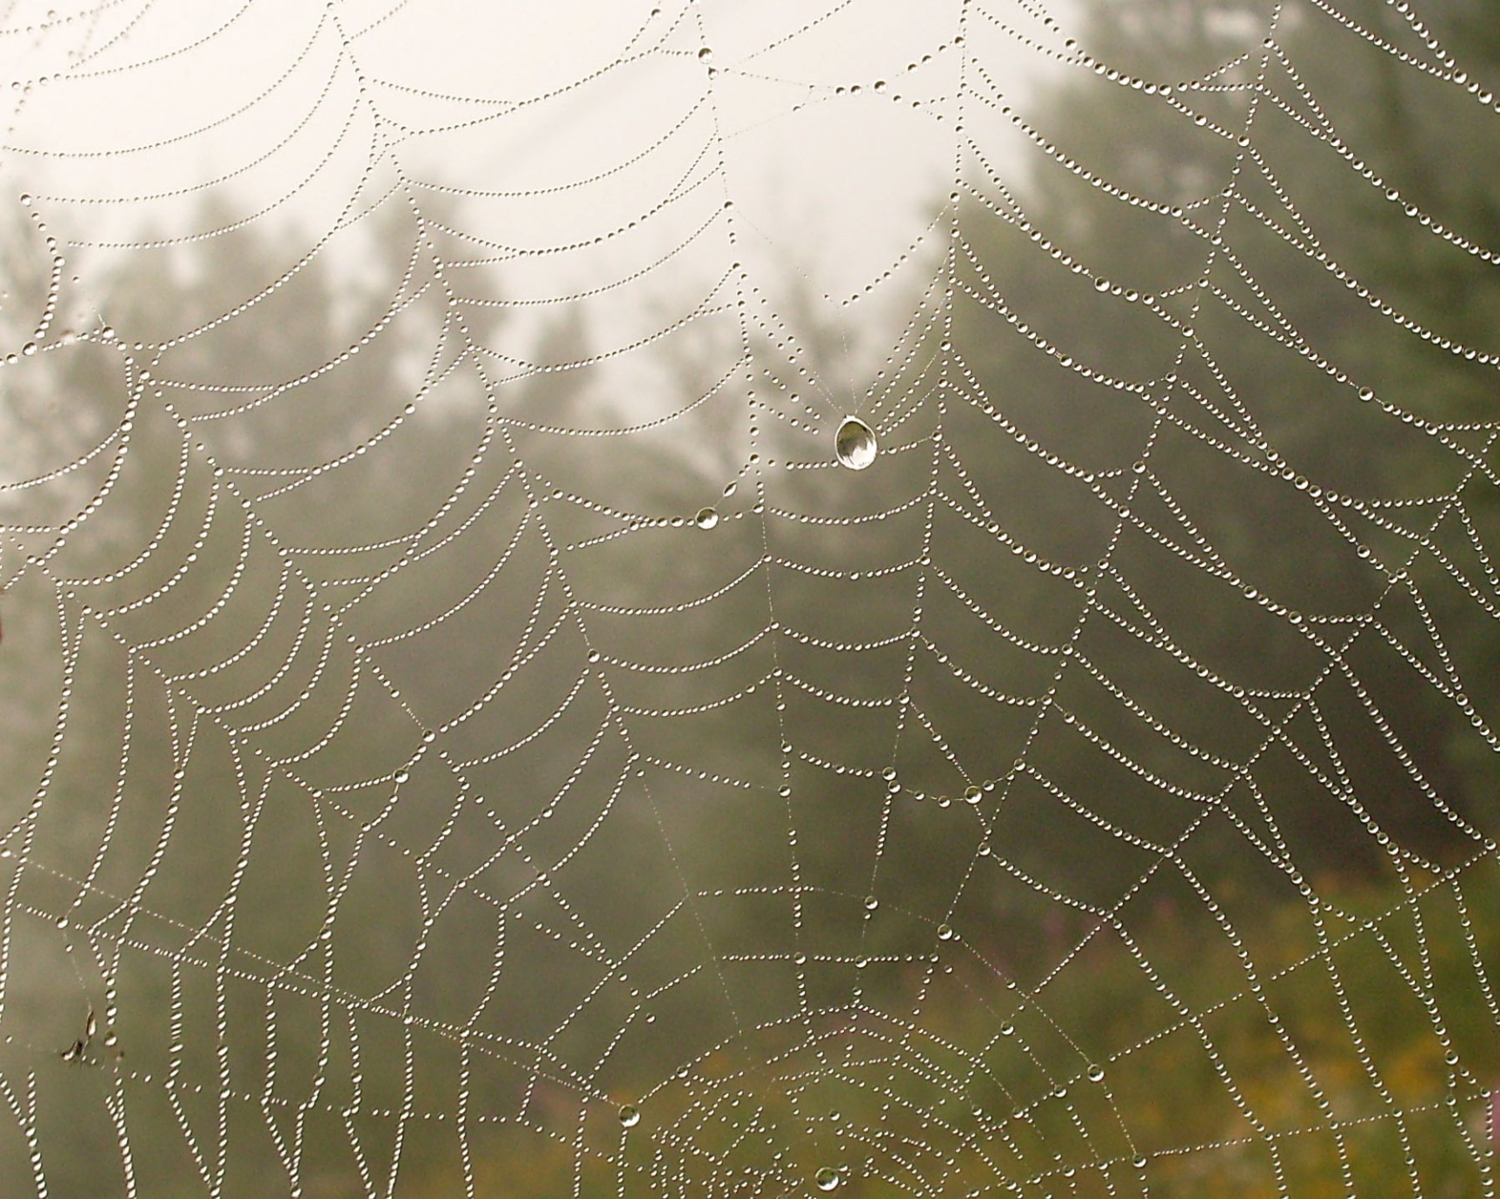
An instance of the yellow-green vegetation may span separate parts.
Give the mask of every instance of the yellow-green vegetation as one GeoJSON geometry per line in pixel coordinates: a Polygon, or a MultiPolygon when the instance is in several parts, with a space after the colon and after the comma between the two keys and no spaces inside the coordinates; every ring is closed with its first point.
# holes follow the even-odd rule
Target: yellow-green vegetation
{"type": "MultiPolygon", "coordinates": [[[[456,204],[391,202],[375,212],[370,284],[249,227],[161,255],[117,286],[118,335],[40,363],[5,393],[27,436],[2,452],[49,468],[119,430],[125,345],[207,326],[157,364],[203,412],[228,401],[205,382],[292,377],[362,345],[336,386],[318,376],[253,410],[213,451],[240,468],[233,500],[155,392],[141,399],[118,477],[63,477],[14,534],[105,493],[80,535],[5,591],[0,816],[32,839],[0,865],[12,976],[1,1016],[0,1171],[28,1168],[27,1119],[66,1154],[50,1193],[108,1195],[127,1167],[141,1196],[198,1195],[217,1166],[227,1194],[280,1194],[295,1173],[305,1196],[702,1197],[1461,1197],[1493,1194],[1500,1062],[1500,760],[1491,731],[1500,698],[1496,369],[1444,340],[1500,357],[1499,160],[1486,88],[1500,88],[1500,8],[1485,0],[1430,0],[1420,8],[1474,86],[1429,68],[1406,3],[1086,0],[1078,15],[1083,64],[1013,107],[991,78],[967,77],[972,158],[933,219],[950,237],[952,294],[911,295],[913,333],[855,393],[895,397],[879,453],[827,471],[778,469],[808,451],[790,420],[758,432],[765,494],[705,510],[737,454],[744,397],[715,386],[713,337],[662,351],[694,436],[583,441],[557,432],[600,425],[590,329],[570,314],[527,351],[549,368],[499,387],[458,370],[417,407],[413,368],[452,323],[438,268],[471,257],[456,204]],[[1025,124],[1025,186],[1011,186],[977,150],[1025,124]],[[399,450],[313,471],[396,422],[399,450]],[[284,270],[265,303],[216,319],[284,270]],[[257,462],[300,477],[284,494],[257,462]]],[[[809,304],[748,338],[748,376],[764,398],[846,370],[845,331],[809,304]]],[[[46,294],[47,264],[25,224],[7,233],[13,292],[46,294]]],[[[500,304],[465,313],[475,345],[511,332],[500,304]]]]}

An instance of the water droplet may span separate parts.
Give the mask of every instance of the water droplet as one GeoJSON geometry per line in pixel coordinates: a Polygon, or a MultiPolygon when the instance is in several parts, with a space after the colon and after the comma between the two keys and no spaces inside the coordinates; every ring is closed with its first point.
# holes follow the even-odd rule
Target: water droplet
{"type": "Polygon", "coordinates": [[[888,781],[894,781],[897,777],[897,772],[895,768],[888,766],[882,772],[882,776],[888,781]]]}
{"type": "Polygon", "coordinates": [[[942,924],[938,926],[937,933],[938,938],[945,941],[951,940],[954,934],[950,926],[946,924],[942,924]]]}
{"type": "Polygon", "coordinates": [[[964,797],[971,804],[979,804],[982,794],[981,789],[977,786],[970,786],[965,790],[964,797]]]}
{"type": "Polygon", "coordinates": [[[636,1126],[640,1120],[640,1114],[637,1108],[632,1105],[624,1105],[619,1110],[619,1119],[622,1126],[628,1128],[636,1126]]]}
{"type": "Polygon", "coordinates": [[[698,528],[706,530],[713,529],[719,523],[720,517],[716,510],[711,507],[704,507],[698,511],[694,518],[694,522],[698,528]]]}
{"type": "Polygon", "coordinates": [[[703,47],[698,52],[698,57],[700,61],[708,62],[712,60],[713,54],[711,48],[703,47]]]}
{"type": "Polygon", "coordinates": [[[817,1188],[825,1192],[834,1190],[839,1186],[841,1181],[838,1171],[831,1167],[822,1167],[815,1173],[815,1181],[817,1188]]]}
{"type": "Polygon", "coordinates": [[[866,910],[874,912],[878,907],[880,902],[875,896],[871,895],[864,900],[864,906],[866,910]]]}
{"type": "Polygon", "coordinates": [[[844,466],[854,470],[862,470],[873,464],[878,452],[878,445],[874,434],[870,427],[856,417],[848,417],[843,422],[836,433],[835,450],[837,459],[844,466]]]}
{"type": "Polygon", "coordinates": [[[1105,1074],[1104,1069],[1100,1066],[1096,1064],[1089,1067],[1087,1075],[1090,1081],[1097,1083],[1103,1081],[1105,1074]]]}

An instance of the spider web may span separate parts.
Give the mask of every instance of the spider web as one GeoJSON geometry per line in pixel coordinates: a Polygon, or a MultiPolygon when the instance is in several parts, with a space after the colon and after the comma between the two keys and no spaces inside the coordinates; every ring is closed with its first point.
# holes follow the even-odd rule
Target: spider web
{"type": "Polygon", "coordinates": [[[1497,1081],[1494,662],[1497,576],[1492,228],[1441,181],[1494,150],[1496,100],[1451,37],[1465,6],[1355,3],[1046,6],[1000,2],[333,3],[5,5],[3,416],[0,1158],[16,1195],[1493,1195],[1497,1081]],[[1365,88],[1430,136],[1428,170],[1361,141],[1365,88]]]}

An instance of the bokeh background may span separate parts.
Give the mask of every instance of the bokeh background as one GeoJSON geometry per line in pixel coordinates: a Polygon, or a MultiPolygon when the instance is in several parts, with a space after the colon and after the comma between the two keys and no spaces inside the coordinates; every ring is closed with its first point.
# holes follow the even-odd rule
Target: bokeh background
{"type": "Polygon", "coordinates": [[[1092,0],[1047,6],[1002,2],[146,3],[9,4],[0,178],[0,1156],[7,1195],[176,1196],[1389,1196],[1493,1195],[1500,1060],[1497,717],[1500,11],[1481,0],[1092,0]],[[836,435],[854,417],[879,444],[867,469],[839,464],[836,435]]]}

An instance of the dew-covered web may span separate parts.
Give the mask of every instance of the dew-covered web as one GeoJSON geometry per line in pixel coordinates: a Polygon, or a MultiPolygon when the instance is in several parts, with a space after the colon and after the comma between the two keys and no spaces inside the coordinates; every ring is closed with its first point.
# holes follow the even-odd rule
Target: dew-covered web
{"type": "Polygon", "coordinates": [[[1356,0],[662,0],[329,0],[11,0],[0,8],[4,91],[0,478],[0,1150],[5,1194],[67,1196],[1493,1195],[1500,1066],[1497,999],[1497,519],[1497,20],[1478,3],[1356,0]]]}

